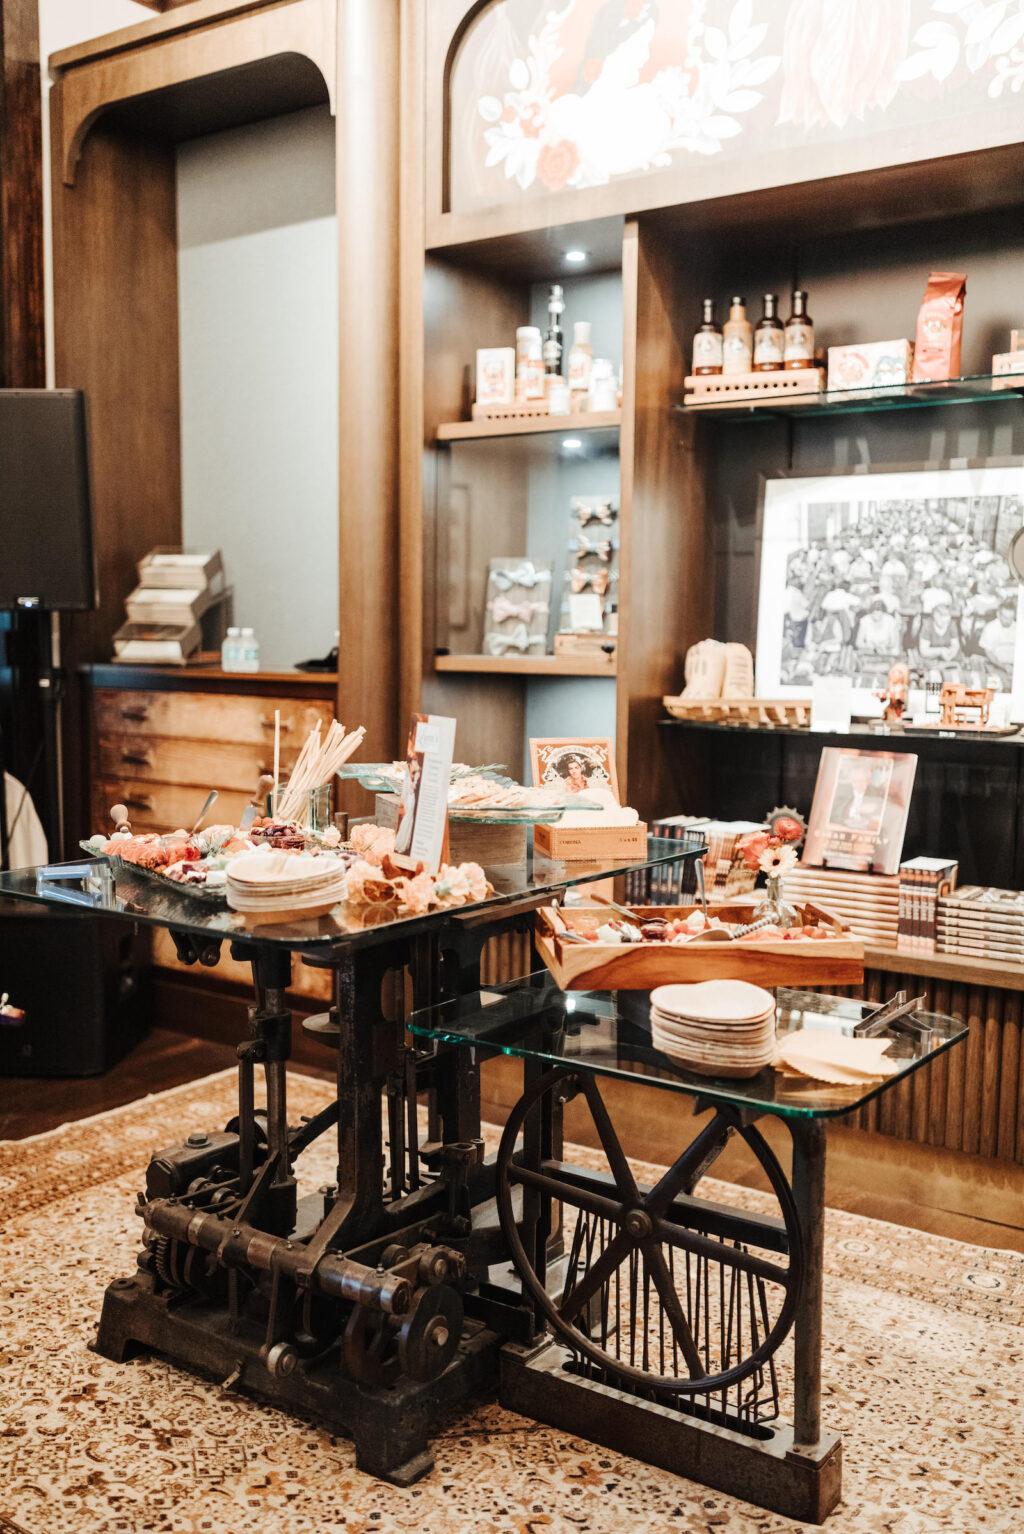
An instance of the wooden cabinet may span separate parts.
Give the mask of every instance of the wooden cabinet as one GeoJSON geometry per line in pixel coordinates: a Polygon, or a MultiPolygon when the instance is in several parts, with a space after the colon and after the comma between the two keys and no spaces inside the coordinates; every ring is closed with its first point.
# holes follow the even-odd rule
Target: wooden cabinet
{"type": "MultiPolygon", "coordinates": [[[[165,831],[192,826],[210,789],[216,788],[219,796],[208,820],[238,823],[262,773],[273,769],[275,710],[281,715],[281,769],[288,771],[317,721],[327,727],[335,714],[336,674],[272,673],[230,674],[213,665],[182,668],[99,666],[84,670],[89,686],[87,757],[89,764],[89,828],[108,830],[110,805],[125,803],[132,826],[140,831],[165,831]]],[[[307,997],[329,1000],[329,975],[293,964],[293,989],[307,997]]],[[[157,933],[152,953],[158,969],[183,971],[168,933],[157,933]]],[[[247,967],[231,960],[225,951],[213,974],[218,980],[247,981],[247,967]]]]}

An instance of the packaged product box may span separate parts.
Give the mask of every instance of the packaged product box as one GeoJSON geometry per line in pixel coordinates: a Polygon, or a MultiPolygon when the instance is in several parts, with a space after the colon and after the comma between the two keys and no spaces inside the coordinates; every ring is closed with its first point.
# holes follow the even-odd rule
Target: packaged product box
{"type": "Polygon", "coordinates": [[[1024,350],[992,355],[993,389],[1020,387],[1019,376],[1024,374],[1024,350]]]}
{"type": "Polygon", "coordinates": [[[907,383],[911,377],[914,355],[914,344],[906,339],[891,340],[828,347],[828,390],[893,387],[907,383]]]}
{"type": "Polygon", "coordinates": [[[931,272],[918,316],[913,373],[913,381],[932,381],[958,377],[960,372],[962,320],[966,286],[966,274],[953,272],[931,272]]]}
{"type": "Polygon", "coordinates": [[[516,361],[516,353],[513,347],[476,349],[476,404],[481,405],[512,404],[514,400],[516,361]]]}
{"type": "Polygon", "coordinates": [[[1014,329],[1010,331],[1010,351],[1014,353],[1024,352],[1024,328],[1014,329]]]}

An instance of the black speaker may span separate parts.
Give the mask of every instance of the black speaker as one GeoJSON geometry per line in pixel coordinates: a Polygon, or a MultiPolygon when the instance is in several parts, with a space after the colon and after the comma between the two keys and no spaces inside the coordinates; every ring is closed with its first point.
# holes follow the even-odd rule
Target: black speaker
{"type": "Polygon", "coordinates": [[[131,922],[74,911],[55,911],[25,902],[4,901],[0,903],[0,993],[8,993],[11,1006],[25,1012],[21,1021],[0,1017],[0,1076],[86,1077],[103,1073],[146,1035],[152,1023],[148,938],[131,922]]]}

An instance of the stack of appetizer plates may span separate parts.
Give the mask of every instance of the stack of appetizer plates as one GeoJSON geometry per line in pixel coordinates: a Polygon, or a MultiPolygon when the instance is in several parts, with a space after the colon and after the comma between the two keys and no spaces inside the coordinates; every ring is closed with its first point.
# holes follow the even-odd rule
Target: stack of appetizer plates
{"type": "Polygon", "coordinates": [[[664,985],[652,991],[650,1011],[652,1042],[657,1048],[698,1074],[739,1078],[752,1077],[773,1061],[776,1050],[774,997],[763,988],[738,980],[713,980],[700,983],[664,985]]]}
{"type": "Polygon", "coordinates": [[[240,854],[230,860],[227,871],[227,897],[229,905],[252,920],[265,922],[326,915],[344,896],[344,883],[347,865],[345,860],[327,855],[316,855],[268,848],[240,854]]]}

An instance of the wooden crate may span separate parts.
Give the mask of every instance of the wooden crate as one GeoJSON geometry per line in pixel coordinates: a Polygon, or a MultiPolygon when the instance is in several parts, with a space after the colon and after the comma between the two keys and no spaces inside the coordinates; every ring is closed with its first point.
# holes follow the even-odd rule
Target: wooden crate
{"type": "MultiPolygon", "coordinates": [[[[765,986],[824,987],[861,984],[865,962],[863,942],[818,908],[796,908],[808,926],[827,925],[842,935],[828,940],[806,939],[778,942],[708,943],[697,940],[681,946],[669,943],[577,944],[562,937],[559,921],[574,929],[610,920],[615,914],[606,906],[560,908],[556,917],[547,906],[537,912],[535,946],[553,977],[563,990],[647,990],[668,983],[689,983],[710,979],[738,979],[765,986]]],[[[688,917],[696,906],[636,907],[637,917],[688,917]]],[[[750,919],[750,903],[714,906],[714,914],[726,921],[743,922],[750,919]]]]}
{"type": "Polygon", "coordinates": [[[568,861],[583,861],[624,858],[644,858],[647,851],[647,825],[641,822],[635,826],[565,827],[559,824],[534,826],[534,851],[555,860],[568,861]]]}

